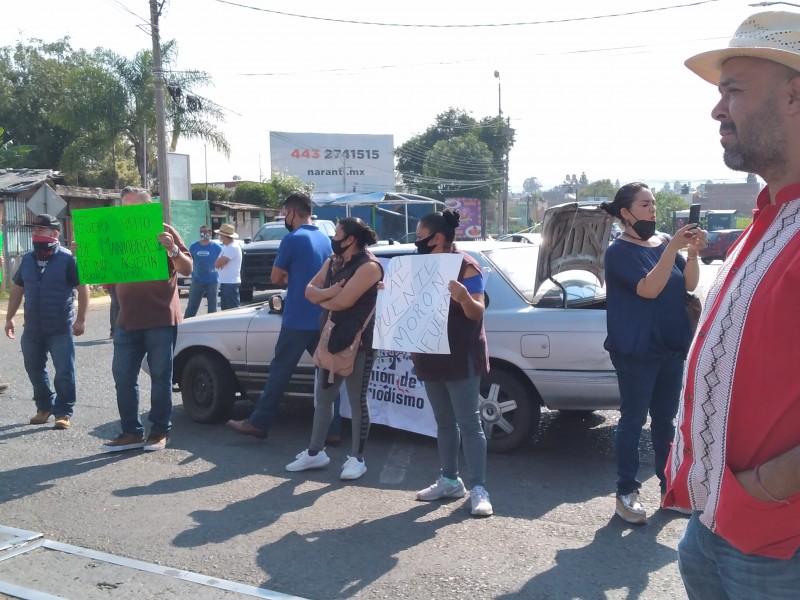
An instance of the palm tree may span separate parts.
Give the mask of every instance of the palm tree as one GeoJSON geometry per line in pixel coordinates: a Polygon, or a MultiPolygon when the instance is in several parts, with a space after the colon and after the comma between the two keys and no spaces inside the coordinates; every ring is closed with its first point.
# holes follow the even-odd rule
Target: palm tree
{"type": "MultiPolygon", "coordinates": [[[[170,151],[175,151],[180,138],[199,139],[228,157],[230,153],[230,145],[215,123],[224,121],[224,115],[220,106],[211,101],[193,94],[190,90],[196,86],[207,86],[212,84],[212,78],[207,72],[196,70],[172,70],[177,57],[177,45],[173,40],[165,43],[162,49],[162,61],[165,72],[165,81],[169,97],[166,102],[167,121],[173,129],[167,132],[170,151]]],[[[145,164],[155,167],[154,151],[157,147],[156,130],[155,95],[152,54],[152,50],[141,50],[131,60],[110,52],[106,54],[106,64],[116,76],[123,91],[125,102],[124,114],[120,116],[120,131],[133,148],[137,165],[144,185],[146,179],[145,164]]]]}

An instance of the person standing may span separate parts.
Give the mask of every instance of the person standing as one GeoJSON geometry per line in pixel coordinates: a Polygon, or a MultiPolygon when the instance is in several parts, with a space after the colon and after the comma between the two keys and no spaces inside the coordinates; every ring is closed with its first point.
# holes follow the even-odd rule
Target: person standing
{"type": "Polygon", "coordinates": [[[219,234],[223,247],[220,254],[215,262],[215,266],[218,271],[221,301],[221,311],[240,307],[240,291],[241,278],[242,250],[237,240],[239,236],[233,225],[226,223],[214,232],[219,234]]]}
{"type": "Polygon", "coordinates": [[[207,301],[207,313],[214,313],[217,309],[217,302],[219,273],[216,268],[216,262],[224,248],[221,244],[211,240],[211,231],[208,225],[201,225],[199,232],[200,239],[191,244],[189,250],[193,259],[193,267],[187,307],[183,319],[194,317],[197,313],[204,295],[207,301]]]}
{"type": "Polygon", "coordinates": [[[695,289],[699,280],[698,252],[705,246],[705,233],[694,225],[683,226],[670,240],[656,233],[656,204],[654,196],[646,184],[636,182],[621,186],[613,201],[600,204],[604,210],[621,221],[625,231],[608,247],[605,259],[605,273],[607,293],[607,337],[604,345],[616,370],[620,394],[620,417],[615,431],[616,477],[616,514],[628,523],[640,524],[646,522],[647,510],[638,498],[642,483],[638,481],[640,437],[649,413],[656,474],[659,480],[662,498],[666,490],[665,466],[674,432],[674,419],[678,409],[685,359],[692,336],[686,305],[686,293],[695,289]],[[679,251],[688,247],[688,256],[685,260],[679,251]]]}
{"type": "Polygon", "coordinates": [[[252,413],[248,419],[227,421],[227,426],[240,433],[265,439],[277,413],[279,402],[298,363],[304,352],[314,355],[320,336],[319,324],[322,308],[305,298],[306,286],[322,267],[332,251],[330,238],[312,223],[312,204],[309,196],[301,192],[294,192],[286,198],[283,204],[286,228],[291,232],[282,239],[271,274],[271,281],[275,286],[287,288],[281,327],[275,349],[274,357],[269,366],[269,377],[252,413]]]}
{"type": "Polygon", "coordinates": [[[323,328],[329,316],[334,325],[328,341],[328,351],[335,354],[352,345],[359,330],[364,329],[355,357],[352,374],[345,376],[334,374],[323,368],[316,368],[315,407],[311,438],[308,448],[296,456],[296,460],[286,466],[286,470],[294,472],[326,466],[331,461],[324,448],[327,433],[334,417],[334,403],[344,382],[351,408],[351,453],[342,467],[340,480],[356,480],[368,470],[363,457],[370,426],[367,392],[373,361],[372,342],[378,286],[383,277],[383,267],[367,247],[377,242],[377,235],[362,219],[347,216],[338,223],[332,243],[333,254],[307,286],[305,296],[308,300],[324,309],[320,323],[323,328]]]}
{"type": "MultiPolygon", "coordinates": [[[[121,434],[100,447],[107,452],[116,452],[140,448],[146,451],[159,451],[167,446],[171,429],[173,357],[174,346],[181,315],[177,286],[177,274],[188,276],[192,271],[192,257],[177,231],[168,224],[164,224],[164,231],[158,235],[158,241],[167,253],[168,279],[154,281],[119,283],[115,285],[120,307],[113,343],[112,372],[115,384],[117,404],[120,416],[121,434]],[[148,364],[151,383],[151,408],[148,416],[151,426],[149,435],[145,438],[145,429],[140,418],[138,376],[145,356],[148,364]]],[[[121,191],[122,206],[152,202],[150,192],[141,188],[127,187],[121,191]]]]}
{"type": "Polygon", "coordinates": [[[800,378],[796,373],[800,360],[800,345],[797,341],[798,303],[800,296],[800,13],[763,12],[751,16],[738,27],[727,48],[701,53],[685,61],[689,69],[718,88],[721,97],[710,115],[718,122],[724,162],[730,169],[760,175],[768,184],[758,195],[753,221],[734,244],[709,291],[693,345],[690,350],[676,434],[667,468],[667,502],[694,510],[678,547],[679,569],[690,600],[764,598],[783,600],[798,598],[800,587],[800,378]]]}
{"type": "Polygon", "coordinates": [[[6,335],[11,339],[15,339],[14,317],[24,297],[24,327],[20,342],[25,368],[32,385],[37,413],[29,420],[32,425],[46,424],[51,414],[55,414],[55,429],[63,430],[70,427],[76,399],[75,354],[74,336],[81,336],[85,330],[85,317],[89,301],[88,287],[80,283],[76,260],[73,254],[59,243],[60,222],[50,214],[39,214],[33,218],[33,251],[24,254],[12,281],[5,328],[6,335]],[[51,388],[47,367],[48,352],[55,368],[53,383],[55,393],[51,388]],[[78,302],[77,316],[74,306],[76,295],[78,302]]]}
{"type": "Polygon", "coordinates": [[[447,209],[443,212],[429,213],[421,218],[417,228],[415,242],[418,254],[458,253],[462,260],[458,278],[447,283],[451,297],[448,319],[448,335],[450,354],[411,353],[417,379],[423,381],[437,424],[437,443],[441,469],[439,477],[435,483],[417,493],[417,500],[424,501],[464,497],[467,493],[458,468],[459,450],[462,444],[469,474],[471,511],[474,516],[491,516],[493,509],[485,484],[487,445],[479,413],[480,380],[482,375],[489,372],[488,349],[483,320],[485,308],[483,274],[476,260],[456,248],[454,240],[460,217],[458,210],[447,209]]]}

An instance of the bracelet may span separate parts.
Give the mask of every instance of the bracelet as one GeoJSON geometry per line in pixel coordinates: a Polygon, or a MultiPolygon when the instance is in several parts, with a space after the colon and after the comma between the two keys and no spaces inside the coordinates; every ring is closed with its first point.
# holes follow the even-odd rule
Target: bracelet
{"type": "Polygon", "coordinates": [[[778,499],[771,494],[764,486],[760,476],[760,469],[762,465],[757,465],[754,470],[754,475],[756,483],[761,492],[771,501],[777,503],[781,503],[786,505],[790,505],[790,501],[778,499]]]}

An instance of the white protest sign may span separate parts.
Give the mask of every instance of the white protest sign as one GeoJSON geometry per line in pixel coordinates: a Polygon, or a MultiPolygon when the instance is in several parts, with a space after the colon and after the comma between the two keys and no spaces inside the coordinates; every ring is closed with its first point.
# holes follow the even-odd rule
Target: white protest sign
{"type": "MultiPolygon", "coordinates": [[[[416,378],[412,361],[408,353],[403,352],[379,350],[375,352],[375,356],[367,390],[370,418],[371,422],[432,437],[437,436],[437,425],[423,383],[416,378]]],[[[342,385],[340,389],[341,399],[340,413],[343,417],[352,418],[351,411],[347,395],[346,386],[342,385]]]]}
{"type": "Polygon", "coordinates": [[[450,354],[447,328],[450,300],[449,281],[457,279],[462,261],[461,255],[453,253],[401,256],[392,258],[385,270],[384,279],[384,289],[378,293],[373,341],[373,347],[377,349],[434,354],[450,354]]]}

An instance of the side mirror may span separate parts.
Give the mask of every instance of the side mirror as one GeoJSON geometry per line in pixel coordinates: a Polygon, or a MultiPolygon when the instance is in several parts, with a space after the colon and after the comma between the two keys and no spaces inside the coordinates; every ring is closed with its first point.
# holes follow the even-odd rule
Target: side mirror
{"type": "Polygon", "coordinates": [[[275,294],[269,298],[268,303],[271,313],[282,314],[284,307],[284,300],[281,294],[275,294]]]}
{"type": "Polygon", "coordinates": [[[248,237],[243,239],[244,244],[248,244],[252,242],[252,238],[248,237]]]}

